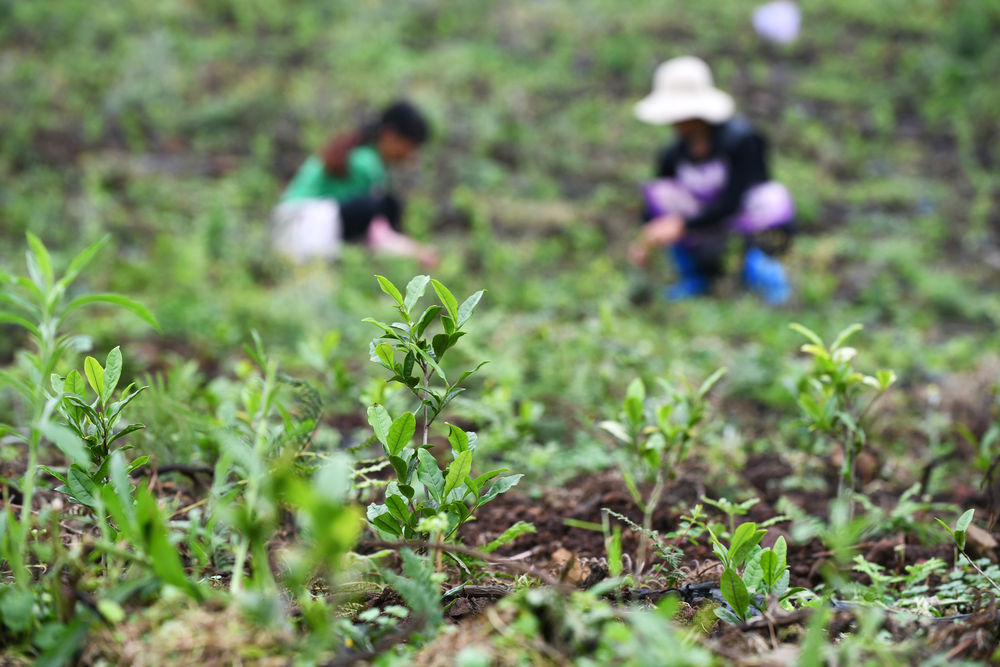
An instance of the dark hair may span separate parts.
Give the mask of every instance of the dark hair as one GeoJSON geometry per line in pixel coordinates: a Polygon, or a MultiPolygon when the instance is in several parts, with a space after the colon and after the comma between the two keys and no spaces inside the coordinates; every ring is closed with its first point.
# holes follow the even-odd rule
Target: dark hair
{"type": "Polygon", "coordinates": [[[429,126],[423,114],[411,102],[400,100],[386,107],[375,122],[369,123],[354,131],[331,138],[319,152],[328,173],[336,175],[346,175],[349,154],[358,146],[373,144],[381,131],[388,128],[417,145],[425,143],[430,135],[429,126]]]}

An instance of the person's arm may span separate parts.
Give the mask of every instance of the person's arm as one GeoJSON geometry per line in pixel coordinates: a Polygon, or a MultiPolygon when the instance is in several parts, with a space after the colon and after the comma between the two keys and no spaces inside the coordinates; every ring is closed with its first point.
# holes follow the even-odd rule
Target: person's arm
{"type": "Polygon", "coordinates": [[[747,134],[729,153],[728,178],[725,187],[718,197],[697,215],[685,219],[685,229],[705,229],[720,223],[737,212],[748,189],[753,185],[764,182],[768,179],[765,159],[763,139],[754,134],[747,134]]]}

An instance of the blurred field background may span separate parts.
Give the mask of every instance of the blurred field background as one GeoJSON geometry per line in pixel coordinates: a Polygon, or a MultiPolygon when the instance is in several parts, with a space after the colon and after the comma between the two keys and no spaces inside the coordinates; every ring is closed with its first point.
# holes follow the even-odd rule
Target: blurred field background
{"type": "MultiPolygon", "coordinates": [[[[116,344],[126,352],[126,374],[154,387],[134,408],[133,420],[148,424],[134,443],[158,462],[213,463],[217,452],[199,439],[201,421],[234,393],[249,371],[242,347],[254,329],[287,372],[314,384],[327,406],[318,442],[337,449],[369,437],[363,411],[372,400],[396,401],[367,355],[372,329],[361,318],[391,316],[372,275],[379,272],[402,285],[420,269],[413,263],[374,258],[351,246],[336,267],[289,268],[269,255],[268,215],[295,169],[331,132],[351,127],[394,97],[410,97],[429,113],[435,135],[418,162],[398,174],[412,234],[439,247],[444,261],[434,275],[459,294],[488,290],[463,348],[468,359],[490,359],[456,409],[464,423],[479,430],[481,452],[525,474],[525,492],[613,464],[614,456],[596,423],[616,415],[627,385],[635,376],[703,378],[722,365],[730,370],[713,399],[724,420],[709,425],[701,459],[720,488],[739,488],[739,469],[752,454],[809,451],[811,441],[799,422],[794,389],[805,365],[788,322],[799,321],[828,338],[855,321],[866,327],[854,340],[868,369],[892,368],[900,378],[874,425],[880,473],[899,487],[924,479],[931,494],[951,489],[957,476],[974,487],[995,456],[1000,368],[1000,4],[976,0],[814,0],[803,3],[802,34],[793,46],[768,45],[753,32],[746,0],[631,2],[596,0],[523,2],[176,0],[0,2],[0,267],[22,274],[27,230],[41,238],[60,263],[107,233],[113,237],[77,290],[123,293],[149,306],[162,324],[158,334],[135,318],[108,311],[79,325],[99,357],[116,344]],[[636,122],[631,105],[646,93],[657,63],[687,53],[709,61],[718,83],[771,140],[774,170],[796,196],[802,229],[787,260],[796,291],[790,304],[776,310],[726,284],[717,298],[634,306],[627,297],[635,277],[623,258],[639,220],[638,185],[651,176],[653,152],[671,133],[636,122]]],[[[7,364],[25,341],[17,327],[0,325],[0,362],[7,364]]],[[[821,460],[790,455],[802,481],[821,460]]],[[[650,269],[656,285],[673,279],[665,260],[650,269]]]]}

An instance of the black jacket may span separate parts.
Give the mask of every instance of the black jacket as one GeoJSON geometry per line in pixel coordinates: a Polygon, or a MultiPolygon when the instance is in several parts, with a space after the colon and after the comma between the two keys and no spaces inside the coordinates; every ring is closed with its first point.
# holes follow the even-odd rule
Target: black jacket
{"type": "MultiPolygon", "coordinates": [[[[723,191],[699,214],[685,221],[687,228],[700,229],[710,228],[736,213],[740,206],[744,195],[750,187],[770,180],[766,159],[767,143],[745,118],[736,117],[724,123],[712,126],[711,135],[712,152],[705,161],[723,159],[728,169],[728,179],[723,191]]],[[[680,140],[658,152],[656,163],[657,178],[671,178],[676,176],[677,167],[680,162],[698,163],[691,155],[686,144],[680,140]]]]}

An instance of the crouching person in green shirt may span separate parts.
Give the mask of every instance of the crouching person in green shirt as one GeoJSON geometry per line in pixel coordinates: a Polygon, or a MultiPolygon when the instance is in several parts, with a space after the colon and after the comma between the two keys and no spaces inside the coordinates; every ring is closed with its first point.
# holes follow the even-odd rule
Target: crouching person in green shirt
{"type": "Polygon", "coordinates": [[[274,244],[277,251],[294,262],[301,263],[314,259],[331,260],[337,258],[342,242],[363,242],[376,252],[414,257],[428,270],[437,263],[437,254],[433,249],[412,239],[401,232],[402,204],[388,189],[387,166],[406,162],[429,137],[428,125],[422,114],[410,103],[401,101],[386,107],[376,121],[344,135],[334,137],[317,153],[306,160],[287,187],[272,215],[274,244]]]}

